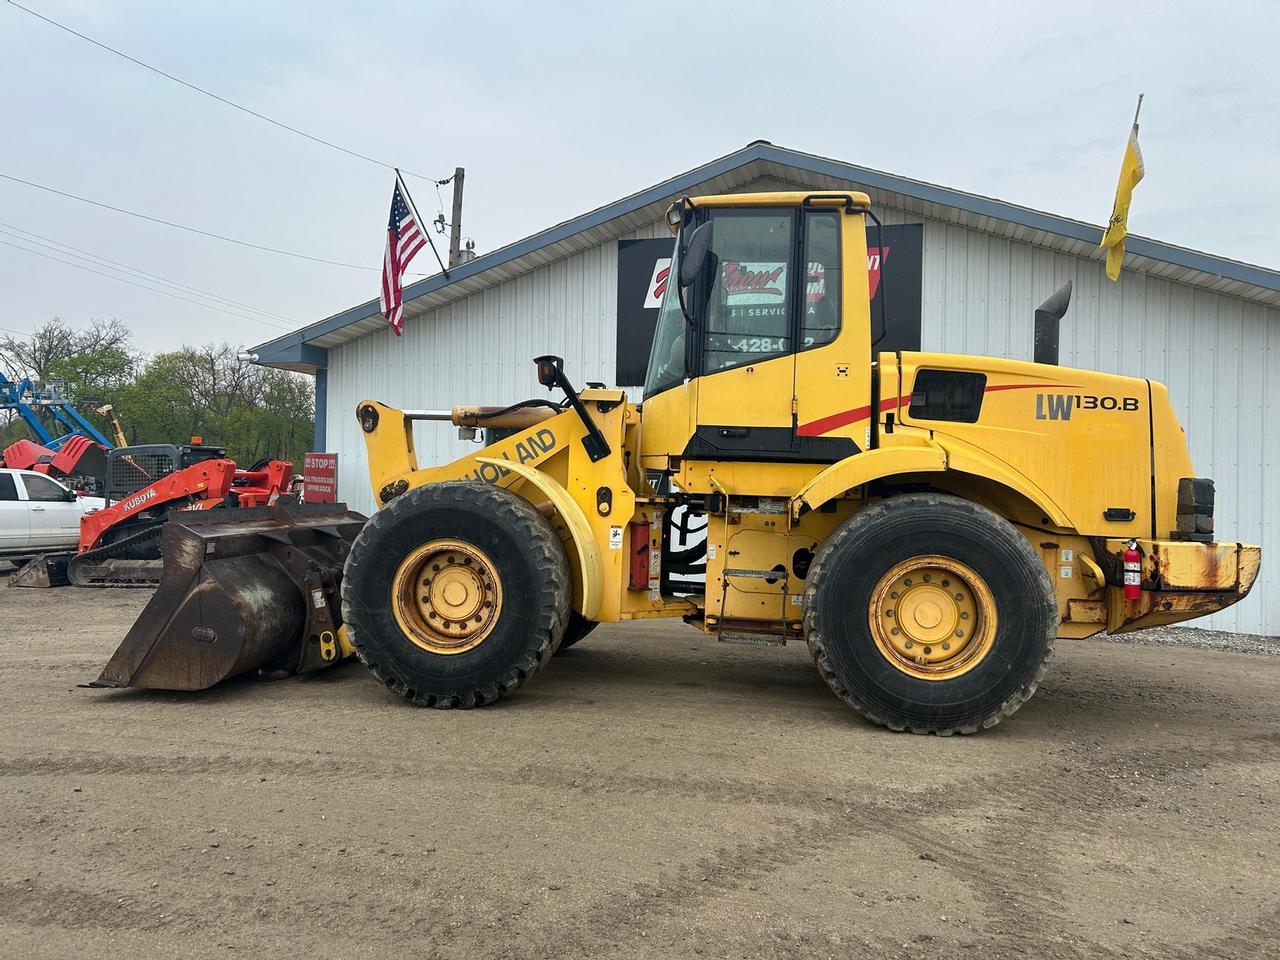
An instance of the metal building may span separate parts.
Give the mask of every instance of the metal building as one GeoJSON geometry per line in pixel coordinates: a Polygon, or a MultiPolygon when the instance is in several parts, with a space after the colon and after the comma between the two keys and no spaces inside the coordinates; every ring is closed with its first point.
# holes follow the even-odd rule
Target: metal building
{"type": "MultiPolygon", "coordinates": [[[[1199,624],[1224,629],[1278,635],[1280,625],[1280,421],[1273,415],[1280,398],[1280,272],[1131,235],[1119,283],[1105,278],[1098,226],[757,141],[733,153],[488,254],[405,288],[405,336],[395,339],[372,300],[252,349],[260,363],[316,375],[316,449],[339,452],[339,495],[362,512],[374,509],[354,409],[366,397],[399,406],[426,408],[462,403],[508,403],[537,394],[532,357],[546,353],[562,355],[575,382],[635,383],[633,369],[647,358],[645,321],[671,240],[661,219],[667,205],[679,195],[788,189],[865,190],[894,240],[884,240],[884,282],[905,281],[888,302],[906,347],[1030,359],[1033,309],[1064,282],[1074,281],[1074,297],[1062,326],[1061,363],[1163,381],[1169,386],[1198,474],[1216,479],[1218,532],[1264,545],[1262,576],[1249,599],[1199,624]]],[[[446,425],[422,424],[415,437],[422,462],[439,462],[459,455],[463,444],[446,425]]]]}

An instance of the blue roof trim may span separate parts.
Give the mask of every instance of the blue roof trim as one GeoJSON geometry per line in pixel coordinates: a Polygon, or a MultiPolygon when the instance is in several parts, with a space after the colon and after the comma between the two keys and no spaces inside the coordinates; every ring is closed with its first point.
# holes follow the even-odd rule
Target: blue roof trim
{"type": "MultiPolygon", "coordinates": [[[[860,185],[963,210],[974,214],[1097,245],[1103,232],[1098,226],[977,195],[756,141],[737,151],[610,204],[479,257],[452,270],[448,278],[439,273],[405,287],[404,301],[437,291],[457,281],[470,278],[689,189],[755,161],[765,161],[811,173],[847,180],[860,185]]],[[[1126,241],[1127,252],[1279,292],[1280,272],[1132,235],[1126,241]]],[[[380,313],[376,298],[255,348],[261,363],[279,362],[312,363],[301,355],[308,342],[380,313]]]]}
{"type": "Polygon", "coordinates": [[[258,355],[257,363],[261,365],[280,365],[284,364],[305,365],[318,369],[326,369],[328,365],[328,349],[304,341],[305,329],[290,334],[250,350],[258,355]]]}

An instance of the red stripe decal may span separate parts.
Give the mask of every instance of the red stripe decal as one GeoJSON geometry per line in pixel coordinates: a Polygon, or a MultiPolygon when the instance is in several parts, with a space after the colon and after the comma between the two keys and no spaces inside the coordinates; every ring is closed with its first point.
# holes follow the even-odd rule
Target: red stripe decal
{"type": "MultiPolygon", "coordinates": [[[[871,411],[870,405],[866,405],[832,415],[798,426],[796,431],[798,436],[819,436],[843,426],[869,418],[871,411]]],[[[882,400],[880,406],[880,412],[886,412],[897,408],[902,400],[908,399],[910,395],[901,397],[882,400]]]]}
{"type": "MultiPolygon", "coordinates": [[[[871,409],[870,405],[865,405],[797,426],[797,436],[819,436],[850,424],[856,423],[870,417],[871,409]]],[[[987,386],[985,392],[1038,388],[1047,389],[1063,389],[1074,388],[1079,385],[1065,384],[1024,383],[1020,384],[1002,384],[987,386]]],[[[895,409],[910,398],[910,394],[884,400],[880,403],[880,412],[884,413],[895,409]]]]}

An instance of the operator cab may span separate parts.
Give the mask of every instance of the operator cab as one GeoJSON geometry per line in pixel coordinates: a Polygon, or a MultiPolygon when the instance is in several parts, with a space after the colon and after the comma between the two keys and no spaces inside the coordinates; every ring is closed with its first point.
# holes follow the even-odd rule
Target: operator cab
{"type": "Polygon", "coordinates": [[[668,223],[676,236],[667,288],[659,311],[644,390],[645,423],[641,455],[649,469],[674,469],[671,460],[835,462],[870,446],[871,342],[864,217],[870,210],[866,195],[783,193],[681,199],[668,213],[668,223]]]}

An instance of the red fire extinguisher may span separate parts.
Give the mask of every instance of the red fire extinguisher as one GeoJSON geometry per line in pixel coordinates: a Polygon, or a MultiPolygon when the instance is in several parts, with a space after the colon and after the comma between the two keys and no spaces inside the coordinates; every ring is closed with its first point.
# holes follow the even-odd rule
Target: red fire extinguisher
{"type": "Polygon", "coordinates": [[[1124,596],[1126,600],[1139,600],[1141,595],[1141,557],[1136,540],[1131,539],[1123,553],[1123,570],[1124,596]]]}

